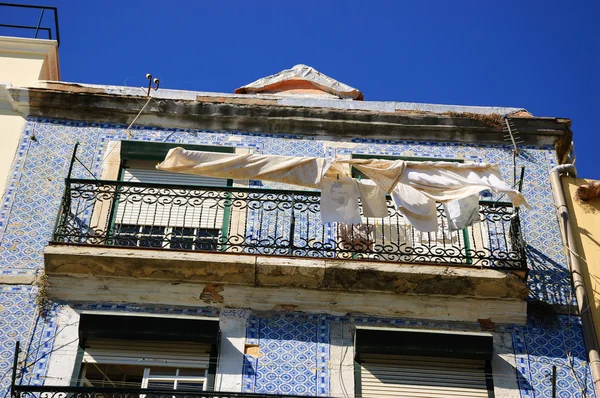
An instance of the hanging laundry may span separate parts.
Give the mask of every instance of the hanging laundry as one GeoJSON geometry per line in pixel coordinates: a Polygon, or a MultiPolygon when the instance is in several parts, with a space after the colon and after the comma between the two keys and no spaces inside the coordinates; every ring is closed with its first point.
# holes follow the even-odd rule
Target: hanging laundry
{"type": "Polygon", "coordinates": [[[164,161],[157,165],[157,169],[169,171],[232,179],[252,179],[286,183],[319,189],[324,166],[327,161],[323,158],[309,157],[298,157],[252,154],[236,154],[205,152],[186,150],[178,146],[170,150],[164,161]]]}
{"type": "Polygon", "coordinates": [[[350,159],[348,160],[338,160],[339,163],[347,163],[353,166],[364,174],[376,184],[382,188],[386,193],[390,193],[397,184],[402,175],[408,162],[401,160],[362,159],[350,159]]]}
{"type": "Polygon", "coordinates": [[[475,194],[456,200],[445,202],[444,207],[448,223],[449,230],[454,231],[463,229],[480,222],[479,209],[479,194],[475,194]]]}
{"type": "Polygon", "coordinates": [[[361,224],[362,222],[359,211],[359,207],[358,200],[359,192],[356,180],[351,178],[346,178],[338,180],[323,180],[321,185],[321,195],[320,202],[321,218],[323,223],[334,222],[339,222],[347,224],[361,224]]]}
{"type": "Polygon", "coordinates": [[[397,184],[391,194],[395,207],[403,214],[410,225],[422,232],[435,232],[438,230],[437,211],[435,201],[409,185],[401,184],[397,184]]]}
{"type": "Polygon", "coordinates": [[[180,147],[170,149],[164,160],[155,167],[160,170],[202,175],[209,177],[213,177],[244,180],[250,179],[284,183],[313,188],[321,188],[321,179],[351,178],[349,166],[328,159],[313,157],[300,157],[254,154],[237,154],[206,152],[187,150],[180,147]]]}
{"type": "Polygon", "coordinates": [[[385,192],[371,180],[358,180],[358,186],[364,217],[373,218],[380,218],[389,216],[385,192]]]}
{"type": "Polygon", "coordinates": [[[489,189],[498,194],[505,193],[516,207],[523,205],[529,207],[521,193],[513,189],[500,178],[498,166],[485,163],[423,162],[409,162],[406,167],[399,181],[400,183],[410,185],[427,196],[439,202],[454,200],[477,194],[483,190],[489,189]]]}
{"type": "MultiPolygon", "coordinates": [[[[191,151],[180,148],[170,149],[165,160],[156,167],[162,170],[233,179],[254,179],[292,184],[307,187],[321,189],[321,214],[323,222],[343,222],[349,224],[361,224],[358,203],[358,195],[362,200],[365,214],[371,216],[382,215],[384,207],[381,192],[367,185],[358,185],[357,181],[351,178],[351,165],[362,172],[385,193],[391,193],[398,210],[404,214],[410,224],[420,231],[432,232],[437,230],[437,213],[435,201],[443,203],[468,197],[488,189],[498,194],[506,194],[515,206],[528,205],[521,193],[513,189],[501,180],[498,166],[485,163],[419,162],[373,159],[327,159],[312,157],[297,157],[250,154],[240,155],[191,151]]],[[[474,214],[461,209],[456,219],[450,216],[448,220],[458,226],[475,218],[474,214]]],[[[455,213],[453,203],[447,211],[455,213]]],[[[466,202],[475,203],[473,198],[466,202]]]]}

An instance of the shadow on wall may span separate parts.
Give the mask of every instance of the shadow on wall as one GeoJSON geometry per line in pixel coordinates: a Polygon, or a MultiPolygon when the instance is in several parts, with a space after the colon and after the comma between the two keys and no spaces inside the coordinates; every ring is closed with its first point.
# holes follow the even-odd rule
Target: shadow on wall
{"type": "Polygon", "coordinates": [[[527,396],[544,397],[552,397],[552,367],[556,366],[557,376],[556,385],[557,397],[595,397],[593,385],[587,361],[587,357],[581,327],[578,318],[566,316],[557,316],[554,324],[545,324],[533,319],[530,325],[513,328],[513,340],[517,369],[517,380],[522,391],[530,390],[527,396]]]}
{"type": "Polygon", "coordinates": [[[529,295],[529,299],[535,301],[542,301],[549,304],[571,305],[575,303],[571,288],[571,279],[568,270],[562,265],[553,260],[531,245],[527,245],[527,259],[530,271],[528,279],[529,295]]]}

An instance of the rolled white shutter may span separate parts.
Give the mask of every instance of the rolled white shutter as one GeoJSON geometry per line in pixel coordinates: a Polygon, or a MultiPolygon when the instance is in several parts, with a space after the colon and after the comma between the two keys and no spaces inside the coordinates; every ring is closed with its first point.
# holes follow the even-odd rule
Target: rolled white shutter
{"type": "Polygon", "coordinates": [[[422,398],[439,398],[443,397],[460,398],[488,397],[485,373],[485,361],[477,360],[391,355],[381,355],[361,354],[360,358],[361,362],[360,366],[361,388],[362,394],[357,396],[368,398],[393,397],[422,398]]]}
{"type": "MultiPolygon", "coordinates": [[[[115,222],[119,224],[147,225],[177,227],[221,229],[223,220],[224,210],[216,200],[204,199],[201,206],[196,206],[183,202],[174,201],[166,197],[144,195],[145,203],[141,201],[141,197],[133,192],[131,194],[125,193],[120,195],[119,202],[116,213],[115,222]]],[[[227,187],[227,179],[206,177],[195,175],[162,171],[155,168],[156,162],[150,161],[129,161],[128,166],[124,171],[122,180],[128,182],[137,182],[163,184],[188,185],[192,187],[204,186],[217,187],[227,187]]],[[[186,195],[185,190],[177,189],[176,192],[186,195]]]]}
{"type": "Polygon", "coordinates": [[[143,341],[99,339],[87,339],[83,361],[89,363],[116,364],[123,364],[145,366],[160,366],[179,367],[208,368],[211,349],[210,345],[186,342],[143,341]]]}
{"type": "Polygon", "coordinates": [[[218,187],[227,186],[227,179],[210,177],[206,177],[197,175],[171,172],[155,169],[157,162],[153,161],[135,160],[127,161],[127,166],[124,170],[122,181],[131,182],[139,182],[150,183],[183,185],[200,186],[213,186],[218,187]]]}

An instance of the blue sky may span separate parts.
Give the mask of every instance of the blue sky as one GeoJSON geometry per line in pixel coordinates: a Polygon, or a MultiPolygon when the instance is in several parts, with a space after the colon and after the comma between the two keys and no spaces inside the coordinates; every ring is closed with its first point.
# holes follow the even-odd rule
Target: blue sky
{"type": "MultiPolygon", "coordinates": [[[[523,107],[535,115],[572,118],[579,176],[600,179],[600,135],[595,118],[600,106],[600,2],[596,0],[578,1],[339,1],[204,1],[31,0],[14,2],[58,6],[61,39],[60,56],[62,80],[68,81],[137,86],[145,85],[144,75],[148,72],[161,79],[161,86],[167,88],[228,92],[254,80],[300,63],[307,64],[328,75],[363,91],[366,100],[387,100],[449,104],[488,105],[523,107]]],[[[7,13],[0,20],[6,21],[7,13]]]]}

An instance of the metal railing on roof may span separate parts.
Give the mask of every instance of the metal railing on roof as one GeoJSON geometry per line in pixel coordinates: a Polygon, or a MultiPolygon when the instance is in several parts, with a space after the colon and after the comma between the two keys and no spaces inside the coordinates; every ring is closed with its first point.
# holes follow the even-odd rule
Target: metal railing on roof
{"type": "MultiPolygon", "coordinates": [[[[58,19],[58,12],[56,7],[8,3],[0,2],[0,10],[4,9],[17,8],[33,10],[37,10],[39,14],[32,14],[31,18],[33,22],[37,18],[37,24],[26,24],[4,23],[0,20],[0,27],[8,28],[16,33],[25,31],[33,33],[25,37],[39,38],[41,32],[46,33],[48,40],[56,40],[60,47],[60,37],[58,19]],[[49,11],[53,14],[53,26],[43,26],[45,12],[49,11]]],[[[23,35],[14,35],[18,37],[24,37],[23,35]]],[[[29,15],[25,19],[29,20],[29,15]]],[[[0,12],[0,16],[4,13],[0,12]]]]}
{"type": "Polygon", "coordinates": [[[525,254],[518,213],[510,204],[491,202],[479,202],[480,222],[461,230],[450,230],[442,205],[438,207],[438,231],[426,233],[417,231],[394,206],[388,197],[388,216],[383,218],[364,218],[361,225],[323,224],[320,217],[320,192],[229,187],[211,187],[77,179],[67,179],[64,196],[52,240],[52,244],[77,244],[161,250],[187,250],[210,252],[340,259],[347,260],[372,260],[409,263],[427,263],[526,270],[525,254]]]}

